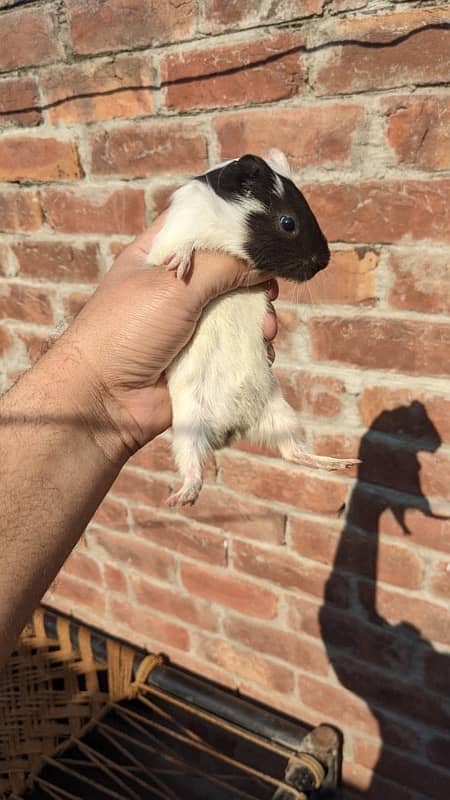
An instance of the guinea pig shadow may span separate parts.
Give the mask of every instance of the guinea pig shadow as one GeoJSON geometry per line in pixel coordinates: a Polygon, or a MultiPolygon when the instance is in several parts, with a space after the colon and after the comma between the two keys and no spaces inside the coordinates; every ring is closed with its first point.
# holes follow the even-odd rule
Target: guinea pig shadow
{"type": "MultiPolygon", "coordinates": [[[[409,404],[380,412],[361,439],[359,451],[361,462],[347,509],[345,523],[340,534],[331,571],[325,587],[323,603],[319,613],[320,632],[331,664],[340,684],[366,704],[377,723],[381,747],[360,747],[359,762],[374,770],[366,791],[357,792],[347,787],[345,797],[365,797],[398,796],[399,787],[436,800],[447,796],[450,783],[450,766],[448,760],[448,739],[443,740],[450,727],[450,710],[446,704],[450,688],[450,655],[435,650],[432,643],[407,619],[392,623],[384,617],[383,609],[392,617],[411,614],[419,617],[424,601],[401,593],[422,588],[421,562],[413,558],[405,564],[401,563],[402,553],[383,549],[399,544],[398,536],[421,536],[420,545],[427,547],[423,529],[430,531],[430,547],[444,548],[445,531],[450,531],[449,517],[435,514],[421,487],[419,452],[435,453],[441,444],[440,437],[422,402],[414,401],[409,404]],[[381,565],[379,558],[379,536],[384,535],[381,565]],[[421,749],[425,729],[427,740],[426,752],[421,749]],[[407,510],[412,510],[410,528],[406,520],[407,510]],[[384,582],[377,588],[377,579],[384,582]]],[[[434,637],[441,641],[444,635],[431,617],[432,608],[424,616],[424,626],[437,631],[434,637]]],[[[350,726],[365,733],[367,722],[355,720],[350,726]]],[[[407,549],[402,558],[409,559],[407,549]]]]}

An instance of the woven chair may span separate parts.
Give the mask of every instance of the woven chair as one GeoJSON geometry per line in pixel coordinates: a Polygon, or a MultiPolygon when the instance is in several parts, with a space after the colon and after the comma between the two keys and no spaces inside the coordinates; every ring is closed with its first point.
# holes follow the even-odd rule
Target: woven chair
{"type": "Polygon", "coordinates": [[[0,679],[0,797],[9,800],[179,800],[304,800],[311,797],[334,797],[339,775],[340,739],[328,725],[308,730],[299,723],[283,722],[271,713],[172,667],[163,664],[161,656],[149,655],[41,607],[25,630],[0,679]],[[267,732],[273,728],[280,742],[267,732]],[[238,715],[241,725],[229,720],[238,715]]]}

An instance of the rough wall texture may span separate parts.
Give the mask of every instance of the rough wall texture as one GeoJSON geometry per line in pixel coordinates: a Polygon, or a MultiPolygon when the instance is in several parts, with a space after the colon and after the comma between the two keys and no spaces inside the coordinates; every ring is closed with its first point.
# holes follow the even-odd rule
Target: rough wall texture
{"type": "Polygon", "coordinates": [[[126,466],[46,600],[111,632],[170,655],[174,661],[311,722],[333,720],[345,733],[348,796],[408,800],[448,798],[449,716],[447,710],[450,641],[449,584],[450,523],[433,517],[432,507],[450,511],[450,32],[448,3],[353,0],[239,0],[38,0],[0,13],[0,377],[6,387],[79,308],[123,244],[149,222],[180,180],[221,158],[274,145],[285,149],[333,247],[332,266],[300,291],[281,287],[276,365],[289,398],[302,415],[309,444],[319,452],[363,457],[363,464],[353,476],[327,476],[284,464],[271,453],[243,447],[221,452],[209,467],[207,484],[195,509],[171,513],[163,505],[175,477],[167,436],[147,447],[126,466]]]}

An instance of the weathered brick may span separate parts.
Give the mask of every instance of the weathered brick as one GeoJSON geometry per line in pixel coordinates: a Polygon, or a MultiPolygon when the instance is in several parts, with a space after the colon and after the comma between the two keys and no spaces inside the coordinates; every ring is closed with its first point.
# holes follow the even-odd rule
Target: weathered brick
{"type": "Polygon", "coordinates": [[[9,136],[0,140],[0,180],[7,181],[35,182],[46,181],[75,180],[81,178],[82,174],[75,143],[67,141],[61,141],[51,138],[33,138],[29,136],[19,135],[21,136],[9,136]]]}
{"type": "Polygon", "coordinates": [[[111,564],[104,564],[103,567],[104,583],[107,590],[119,593],[128,597],[128,586],[127,577],[123,570],[111,564]]]}
{"type": "Polygon", "coordinates": [[[181,568],[181,576],[183,584],[187,590],[197,596],[235,610],[246,615],[263,619],[273,619],[277,612],[277,598],[274,592],[229,574],[227,571],[218,571],[204,566],[182,563],[181,568]]]}
{"type": "Polygon", "coordinates": [[[145,637],[152,643],[155,642],[182,650],[189,650],[190,642],[189,634],[185,627],[151,613],[148,608],[143,608],[139,606],[135,606],[124,600],[112,597],[109,601],[110,613],[117,624],[125,626],[131,631],[145,637]]]}
{"type": "Polygon", "coordinates": [[[139,503],[147,505],[154,505],[159,506],[163,505],[168,495],[169,487],[166,481],[151,475],[126,468],[122,470],[111,488],[111,492],[116,496],[123,497],[134,504],[139,503]]]}
{"type": "Polygon", "coordinates": [[[19,79],[9,79],[0,81],[0,127],[13,127],[32,126],[40,123],[42,116],[38,106],[39,101],[36,82],[32,79],[28,78],[21,78],[19,79]]]}
{"type": "Polygon", "coordinates": [[[123,56],[112,60],[88,61],[78,64],[53,66],[41,81],[46,103],[50,105],[48,116],[51,122],[72,123],[81,123],[125,117],[129,119],[150,114],[153,110],[151,90],[151,77],[152,71],[150,58],[141,58],[133,56],[123,56]]]}
{"type": "Polygon", "coordinates": [[[3,10],[0,22],[0,71],[40,64],[48,62],[60,54],[60,44],[50,7],[42,7],[19,10],[8,12],[3,10]]]}
{"type": "Polygon", "coordinates": [[[92,170],[95,175],[115,175],[127,177],[146,177],[160,173],[171,174],[184,172],[198,174],[204,171],[207,166],[206,140],[195,126],[178,122],[158,122],[130,125],[110,130],[96,130],[89,138],[92,154],[92,170]]]}
{"type": "Polygon", "coordinates": [[[324,588],[329,575],[329,570],[318,564],[312,565],[303,561],[290,552],[278,552],[270,548],[266,548],[245,542],[235,541],[233,545],[233,566],[237,570],[277,585],[283,589],[302,592],[312,595],[321,599],[324,595],[324,588]]]}
{"type": "Polygon", "coordinates": [[[36,363],[40,358],[43,355],[48,351],[52,343],[52,337],[48,335],[39,335],[37,334],[20,331],[16,334],[25,347],[26,352],[30,365],[36,363]]]}
{"type": "Polygon", "coordinates": [[[47,221],[54,230],[66,233],[101,233],[118,235],[125,234],[136,234],[144,230],[145,218],[145,203],[143,190],[130,188],[111,190],[103,189],[97,190],[93,189],[78,191],[58,189],[49,189],[42,192],[42,201],[47,221]]]}
{"type": "Polygon", "coordinates": [[[11,336],[5,324],[0,324],[0,354],[4,354],[12,347],[13,341],[11,336]]]}
{"type": "Polygon", "coordinates": [[[172,472],[176,469],[173,459],[171,449],[171,443],[169,439],[163,436],[159,436],[139,450],[128,462],[129,466],[134,466],[159,472],[164,471],[172,472]]]}
{"type": "MultiPolygon", "coordinates": [[[[312,67],[311,80],[315,93],[321,95],[342,94],[391,88],[414,84],[442,83],[450,78],[450,67],[447,57],[450,39],[450,32],[444,28],[438,29],[419,29],[432,21],[431,15],[424,11],[397,13],[382,15],[368,15],[364,18],[346,19],[335,24],[332,35],[334,39],[360,40],[360,44],[350,43],[330,48],[323,52],[312,67]],[[369,47],[373,42],[386,43],[386,47],[369,47]],[[403,35],[417,28],[409,37],[403,35]],[[393,44],[396,37],[399,41],[393,44]]],[[[445,14],[445,7],[441,6],[441,19],[445,14]]]]}
{"type": "Polygon", "coordinates": [[[217,527],[244,537],[274,544],[281,544],[284,538],[285,514],[273,510],[270,505],[254,502],[240,497],[233,493],[227,492],[217,487],[204,487],[198,500],[193,507],[183,507],[180,512],[187,515],[192,519],[217,527]]]}
{"type": "Polygon", "coordinates": [[[42,220],[42,215],[39,203],[39,199],[36,193],[22,188],[17,189],[12,188],[0,191],[0,230],[3,232],[31,232],[36,230],[41,226],[42,220]]]}
{"type": "Polygon", "coordinates": [[[294,466],[261,463],[249,458],[231,456],[222,454],[220,458],[222,481],[236,491],[246,494],[250,494],[265,500],[271,500],[292,505],[296,507],[327,514],[337,513],[345,502],[347,494],[347,486],[337,479],[323,477],[321,473],[313,473],[294,466]]]}
{"type": "Polygon", "coordinates": [[[306,284],[296,284],[286,281],[280,280],[280,299],[310,305],[315,305],[319,303],[330,303],[360,305],[375,305],[377,300],[376,273],[379,259],[379,255],[375,249],[361,248],[342,250],[332,250],[329,264],[325,271],[319,273],[306,284]]]}
{"type": "Polygon", "coordinates": [[[429,799],[442,800],[448,790],[449,773],[445,774],[437,768],[423,762],[420,758],[397,752],[367,740],[355,737],[353,741],[353,752],[355,760],[370,769],[376,768],[379,774],[406,787],[415,792],[421,792],[429,799]]]}
{"type": "MultiPolygon", "coordinates": [[[[415,627],[423,638],[444,644],[450,644],[450,612],[441,605],[435,604],[429,601],[414,597],[409,597],[406,603],[404,594],[377,586],[377,603],[376,620],[379,624],[383,617],[391,625],[397,625],[407,620],[407,624],[415,627]]],[[[366,606],[368,612],[374,615],[373,602],[373,586],[361,580],[359,595],[361,603],[366,606]]]]}
{"type": "Polygon", "coordinates": [[[224,668],[238,677],[255,682],[270,690],[287,693],[292,691],[294,684],[293,671],[282,665],[273,662],[261,655],[239,647],[221,639],[203,636],[198,637],[197,652],[200,656],[207,659],[213,663],[224,668]]]}
{"type": "Polygon", "coordinates": [[[286,153],[293,171],[310,166],[344,165],[350,163],[353,136],[364,127],[365,115],[360,105],[342,104],[333,106],[315,105],[298,109],[277,108],[269,110],[246,111],[217,117],[214,124],[218,136],[222,158],[233,158],[243,153],[250,152],[264,156],[273,145],[273,131],[277,130],[277,146],[286,153]]]}
{"type": "Polygon", "coordinates": [[[424,672],[425,684],[427,688],[442,695],[447,699],[450,692],[450,676],[448,648],[441,652],[430,648],[425,655],[425,670],[424,672]]]}
{"type": "Polygon", "coordinates": [[[126,49],[144,45],[155,45],[162,42],[177,41],[190,35],[193,31],[196,19],[196,4],[191,0],[181,3],[171,0],[114,0],[68,0],[67,4],[71,37],[75,51],[79,53],[95,53],[105,51],[126,49]]]}
{"type": "Polygon", "coordinates": [[[439,597],[440,596],[447,600],[450,596],[450,561],[440,561],[436,563],[431,581],[431,591],[439,597]]]}
{"type": "Polygon", "coordinates": [[[328,239],[334,241],[378,243],[396,243],[407,237],[412,240],[431,239],[440,242],[450,242],[450,180],[416,181],[406,179],[401,181],[370,181],[358,184],[320,184],[305,186],[305,194],[328,239]]]}
{"type": "Polygon", "coordinates": [[[341,532],[333,526],[307,519],[294,518],[290,519],[290,537],[293,549],[301,556],[329,566],[336,558],[335,565],[338,570],[375,578],[374,572],[379,581],[410,589],[420,588],[424,571],[424,565],[421,558],[407,547],[378,540],[376,536],[368,537],[346,528],[341,532]]]}
{"type": "Polygon", "coordinates": [[[226,636],[237,641],[254,651],[278,658],[303,670],[321,675],[328,675],[328,659],[322,647],[313,643],[309,639],[300,637],[272,626],[264,625],[238,617],[231,617],[226,618],[224,627],[226,636]]]}
{"type": "Polygon", "coordinates": [[[314,417],[321,416],[329,418],[337,416],[342,411],[342,402],[345,386],[341,380],[327,375],[314,373],[303,370],[296,370],[284,368],[277,368],[276,373],[281,385],[284,397],[295,410],[314,417]]]}
{"type": "Polygon", "coordinates": [[[429,323],[425,328],[422,322],[407,319],[358,317],[349,318],[327,317],[322,316],[310,319],[310,330],[313,353],[314,357],[322,361],[326,360],[344,363],[370,369],[394,370],[410,374],[429,375],[448,375],[446,355],[450,346],[450,325],[443,323],[429,323]]]}
{"type": "Polygon", "coordinates": [[[86,552],[82,547],[78,546],[75,550],[73,550],[64,564],[64,573],[74,576],[89,583],[99,586],[102,584],[102,573],[97,559],[86,552]]]}
{"type": "Polygon", "coordinates": [[[92,292],[84,291],[76,291],[66,295],[63,299],[63,304],[65,316],[70,320],[77,316],[91,296],[92,292]]]}
{"type": "Polygon", "coordinates": [[[153,188],[151,191],[151,203],[153,215],[157,216],[167,209],[170,203],[171,198],[174,192],[182,184],[180,183],[171,182],[170,184],[163,184],[153,188]]]}
{"type": "Polygon", "coordinates": [[[0,283],[0,319],[9,319],[48,325],[53,324],[53,314],[49,296],[47,292],[37,288],[23,284],[14,284],[0,283]]]}
{"type": "Polygon", "coordinates": [[[440,170],[450,168],[450,100],[446,97],[432,97],[424,96],[412,99],[409,95],[388,100],[386,104],[387,124],[388,122],[387,134],[389,143],[395,152],[399,164],[406,164],[428,170],[440,170]]]}
{"type": "Polygon", "coordinates": [[[49,280],[69,282],[94,282],[98,280],[100,273],[100,256],[96,245],[88,243],[84,245],[67,244],[55,241],[23,241],[13,246],[13,251],[18,262],[20,275],[49,280]]]}
{"type": "Polygon", "coordinates": [[[123,535],[115,532],[96,529],[91,531],[89,535],[93,542],[104,550],[116,565],[120,565],[127,570],[134,568],[145,575],[149,575],[159,580],[173,581],[175,577],[175,560],[171,554],[129,535],[123,535]]]}
{"type": "Polygon", "coordinates": [[[409,437],[416,439],[428,438],[436,440],[440,439],[442,443],[450,444],[450,397],[425,391],[420,391],[413,384],[410,388],[384,384],[365,387],[359,399],[359,409],[362,421],[368,428],[372,426],[377,430],[390,434],[402,435],[407,424],[407,433],[409,437]]]}
{"type": "Polygon", "coordinates": [[[151,541],[160,546],[194,559],[221,566],[226,564],[226,541],[223,535],[209,531],[203,528],[196,528],[195,525],[183,522],[170,515],[164,516],[148,509],[136,508],[132,513],[135,529],[140,536],[151,541]]]}
{"type": "Polygon", "coordinates": [[[220,46],[173,52],[162,58],[161,66],[161,83],[166,86],[165,103],[170,110],[185,111],[191,109],[221,107],[251,103],[276,101],[296,95],[304,86],[304,76],[299,53],[294,49],[303,45],[303,35],[296,33],[281,32],[270,36],[220,46]],[[288,55],[282,55],[287,50],[288,55]]]}
{"type": "Polygon", "coordinates": [[[105,595],[101,588],[92,585],[78,578],[60,571],[51,589],[53,601],[52,606],[56,602],[60,605],[64,604],[67,610],[75,615],[79,616],[83,608],[87,608],[98,615],[104,614],[106,604],[105,599],[105,595]]]}
{"type": "Polygon", "coordinates": [[[272,24],[274,22],[288,21],[294,18],[304,18],[320,13],[324,4],[324,0],[281,0],[275,4],[255,4],[253,0],[207,0],[204,6],[204,15],[200,23],[202,31],[209,33],[222,33],[224,29],[250,27],[263,22],[272,24]]]}
{"type": "Polygon", "coordinates": [[[429,313],[445,313],[450,312],[450,256],[446,253],[437,252],[433,254],[428,251],[417,252],[405,250],[399,252],[395,251],[390,254],[389,267],[392,277],[392,281],[389,296],[389,304],[396,308],[429,313]]]}
{"type": "Polygon", "coordinates": [[[298,680],[298,687],[301,700],[305,705],[317,710],[328,719],[340,720],[340,724],[372,735],[376,734],[377,726],[372,714],[364,701],[343,687],[337,687],[329,684],[312,676],[301,674],[298,680]]]}
{"type": "Polygon", "coordinates": [[[128,531],[128,515],[126,506],[122,503],[107,496],[101,503],[92,519],[92,522],[103,527],[109,528],[113,530],[124,531],[128,531]]]}
{"type": "Polygon", "coordinates": [[[152,583],[139,576],[130,576],[130,583],[139,606],[145,608],[154,609],[160,613],[203,629],[213,631],[218,630],[218,615],[208,603],[197,600],[186,594],[182,594],[179,590],[175,590],[152,583]]]}

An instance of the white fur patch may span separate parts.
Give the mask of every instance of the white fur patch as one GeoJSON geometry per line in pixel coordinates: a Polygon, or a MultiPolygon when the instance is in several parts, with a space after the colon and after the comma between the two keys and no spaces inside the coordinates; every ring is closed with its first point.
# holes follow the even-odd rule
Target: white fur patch
{"type": "Polygon", "coordinates": [[[271,149],[268,154],[266,158],[267,163],[277,172],[284,177],[291,178],[291,171],[289,163],[285,154],[281,151],[277,149],[271,149]]]}
{"type": "Polygon", "coordinates": [[[284,189],[283,184],[278,174],[276,172],[275,175],[275,192],[279,198],[282,198],[284,194],[284,189]]]}

